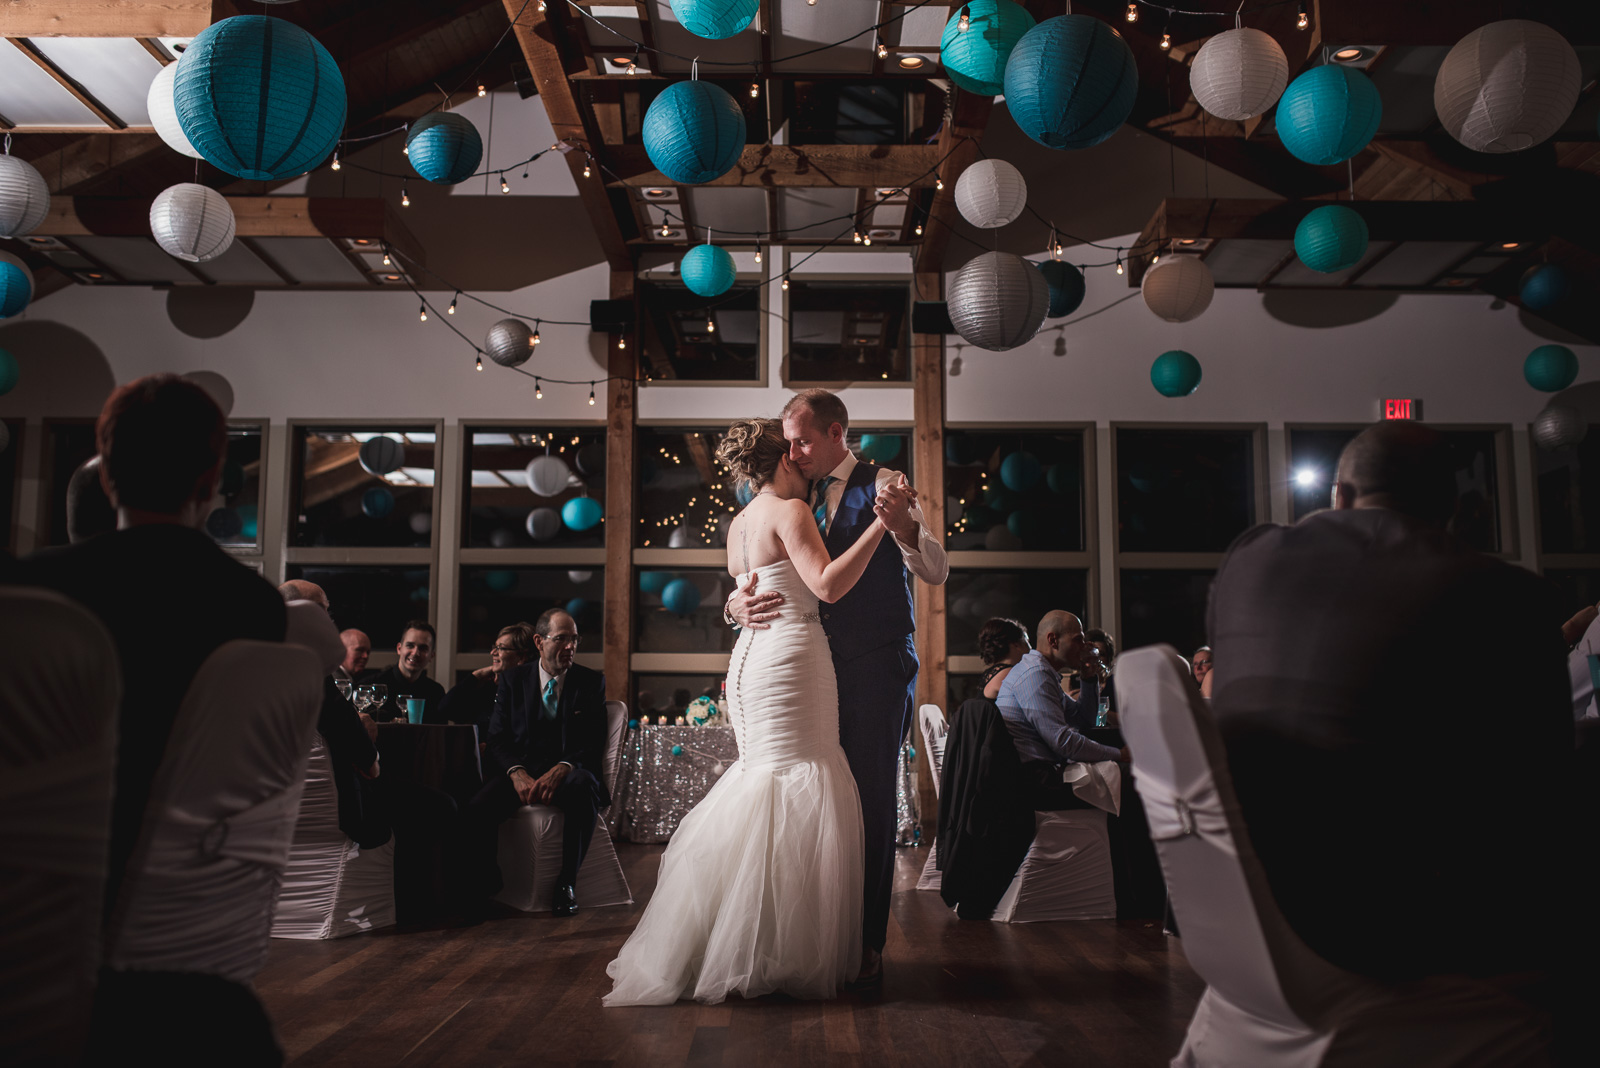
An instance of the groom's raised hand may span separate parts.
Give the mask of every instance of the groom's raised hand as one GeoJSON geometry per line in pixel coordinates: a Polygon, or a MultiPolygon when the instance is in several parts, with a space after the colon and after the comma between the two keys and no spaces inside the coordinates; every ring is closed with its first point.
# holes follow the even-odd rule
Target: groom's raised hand
{"type": "Polygon", "coordinates": [[[778,607],[784,602],[783,594],[776,592],[759,592],[757,588],[760,576],[759,571],[752,574],[749,582],[742,588],[736,591],[726,604],[726,612],[740,627],[748,629],[770,629],[770,620],[779,617],[778,607]]]}
{"type": "Polygon", "coordinates": [[[918,523],[910,513],[918,495],[901,473],[897,480],[884,486],[875,502],[877,511],[888,530],[902,543],[908,546],[916,546],[918,538],[918,523]]]}

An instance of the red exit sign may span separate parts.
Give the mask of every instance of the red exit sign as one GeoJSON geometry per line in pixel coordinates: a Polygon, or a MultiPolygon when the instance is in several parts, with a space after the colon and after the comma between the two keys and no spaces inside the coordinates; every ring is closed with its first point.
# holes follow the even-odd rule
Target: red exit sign
{"type": "Polygon", "coordinates": [[[1380,403],[1380,415],[1383,420],[1421,420],[1421,399],[1382,399],[1380,403]]]}

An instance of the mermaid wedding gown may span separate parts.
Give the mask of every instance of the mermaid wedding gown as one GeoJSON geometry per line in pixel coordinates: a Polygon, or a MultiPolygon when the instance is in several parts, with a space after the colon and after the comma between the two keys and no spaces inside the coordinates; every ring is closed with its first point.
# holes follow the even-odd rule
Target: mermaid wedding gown
{"type": "Polygon", "coordinates": [[[604,1005],[669,1004],[687,995],[706,1003],[778,992],[802,998],[831,998],[858,970],[861,953],[863,834],[859,796],[839,739],[837,687],[828,642],[819,622],[818,601],[788,560],[759,567],[761,590],[781,592],[786,600],[769,630],[743,630],[730,660],[728,696],[740,757],[682,822],[664,854],[654,895],[638,925],[607,970],[615,984],[604,1005]]]}

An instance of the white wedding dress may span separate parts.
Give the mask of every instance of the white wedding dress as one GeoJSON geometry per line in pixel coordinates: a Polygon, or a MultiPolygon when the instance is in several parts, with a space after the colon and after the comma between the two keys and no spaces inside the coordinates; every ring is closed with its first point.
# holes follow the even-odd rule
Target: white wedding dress
{"type": "Polygon", "coordinates": [[[859,795],[839,739],[837,687],[828,642],[820,624],[817,599],[788,560],[758,567],[762,592],[780,592],[786,600],[769,630],[743,630],[730,660],[727,698],[741,756],[682,822],[664,854],[654,895],[638,925],[607,970],[615,984],[604,1005],[670,1004],[683,997],[714,1004],[735,993],[748,998],[777,991],[801,998],[830,998],[855,975],[860,963],[864,845],[859,795]]]}

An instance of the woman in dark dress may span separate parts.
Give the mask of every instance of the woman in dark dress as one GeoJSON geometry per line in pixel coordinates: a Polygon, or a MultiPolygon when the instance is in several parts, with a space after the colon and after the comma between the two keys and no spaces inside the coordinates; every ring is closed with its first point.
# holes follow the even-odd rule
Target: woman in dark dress
{"type": "Polygon", "coordinates": [[[1009,671],[1031,648],[1026,630],[1017,620],[997,617],[987,621],[980,630],[978,638],[978,654],[986,667],[981,680],[984,698],[995,700],[1009,671]]]}

